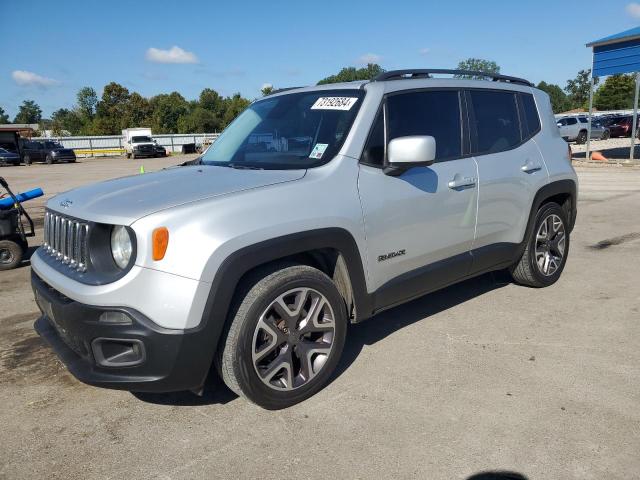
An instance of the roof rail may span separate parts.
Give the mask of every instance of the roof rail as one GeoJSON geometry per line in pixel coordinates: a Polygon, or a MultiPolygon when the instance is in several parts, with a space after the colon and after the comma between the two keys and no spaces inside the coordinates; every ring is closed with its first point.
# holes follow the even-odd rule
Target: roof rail
{"type": "Polygon", "coordinates": [[[264,96],[268,96],[276,94],[291,90],[296,89],[303,88],[305,87],[298,86],[296,87],[290,87],[280,88],[272,91],[268,94],[264,96]]]}
{"type": "Polygon", "coordinates": [[[432,74],[446,74],[466,76],[491,78],[494,81],[499,81],[530,86],[535,86],[530,82],[521,78],[477,71],[450,69],[406,69],[402,70],[393,70],[381,73],[371,80],[374,81],[380,81],[415,78],[432,78],[432,74]]]}

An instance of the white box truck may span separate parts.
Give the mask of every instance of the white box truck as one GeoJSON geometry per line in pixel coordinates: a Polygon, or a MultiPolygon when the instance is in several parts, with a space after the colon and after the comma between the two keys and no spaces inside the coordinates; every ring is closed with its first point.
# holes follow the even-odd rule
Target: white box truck
{"type": "Polygon", "coordinates": [[[151,137],[152,133],[150,128],[131,128],[122,130],[123,143],[127,158],[152,157],[158,155],[158,148],[156,142],[151,137]]]}

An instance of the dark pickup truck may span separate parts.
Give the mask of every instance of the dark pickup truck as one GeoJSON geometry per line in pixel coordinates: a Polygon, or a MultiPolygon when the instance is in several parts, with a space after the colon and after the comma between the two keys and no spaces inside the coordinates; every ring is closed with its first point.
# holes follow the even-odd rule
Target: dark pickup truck
{"type": "Polygon", "coordinates": [[[22,157],[25,164],[28,165],[33,162],[44,162],[48,164],[63,162],[76,162],[76,156],[73,150],[65,148],[58,142],[44,140],[46,141],[25,141],[22,148],[22,157]]]}

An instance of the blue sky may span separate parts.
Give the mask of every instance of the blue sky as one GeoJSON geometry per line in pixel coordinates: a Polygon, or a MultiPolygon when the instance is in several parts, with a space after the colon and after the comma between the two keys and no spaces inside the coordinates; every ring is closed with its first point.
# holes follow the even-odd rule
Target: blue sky
{"type": "Polygon", "coordinates": [[[103,86],[113,80],[145,96],[176,90],[190,100],[207,86],[227,95],[237,92],[254,99],[265,82],[280,87],[312,84],[348,65],[358,66],[373,60],[387,69],[418,67],[454,68],[460,60],[474,56],[494,60],[503,68],[501,73],[565,85],[566,80],[590,65],[590,51],[584,46],[588,41],[640,25],[640,4],[623,0],[503,1],[355,1],[246,1],[224,2],[202,1],[80,1],[0,0],[0,18],[3,52],[0,68],[0,104],[12,117],[23,99],[34,99],[48,116],[57,108],[74,106],[76,92],[83,86],[93,86],[101,96],[103,86]]]}

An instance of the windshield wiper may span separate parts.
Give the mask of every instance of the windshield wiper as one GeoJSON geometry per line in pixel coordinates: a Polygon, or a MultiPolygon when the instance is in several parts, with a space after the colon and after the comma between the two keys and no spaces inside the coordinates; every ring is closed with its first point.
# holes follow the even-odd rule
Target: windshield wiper
{"type": "Polygon", "coordinates": [[[223,166],[236,169],[255,170],[263,170],[263,168],[257,166],[245,165],[239,164],[229,163],[223,166]]]}

